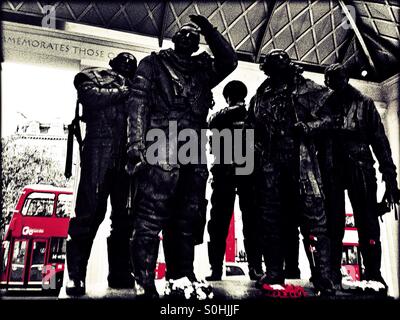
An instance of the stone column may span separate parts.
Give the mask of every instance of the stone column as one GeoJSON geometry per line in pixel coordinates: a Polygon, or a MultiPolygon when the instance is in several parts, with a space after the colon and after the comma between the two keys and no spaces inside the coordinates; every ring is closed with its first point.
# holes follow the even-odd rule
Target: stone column
{"type": "MultiPolygon", "coordinates": [[[[396,221],[392,211],[384,216],[384,222],[381,227],[382,235],[381,237],[383,249],[382,256],[382,273],[389,286],[389,294],[399,299],[399,220],[396,221]]],[[[393,160],[397,168],[397,180],[399,185],[400,179],[400,122],[399,95],[400,75],[395,75],[381,84],[382,86],[382,97],[386,103],[387,107],[383,121],[388,139],[391,147],[393,160]]]]}

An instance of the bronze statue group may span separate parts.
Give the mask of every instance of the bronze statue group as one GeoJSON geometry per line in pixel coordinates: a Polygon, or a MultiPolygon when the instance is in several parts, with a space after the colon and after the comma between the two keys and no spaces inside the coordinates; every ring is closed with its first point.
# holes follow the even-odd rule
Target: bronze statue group
{"type": "MultiPolygon", "coordinates": [[[[258,288],[268,295],[286,290],[285,279],[301,277],[298,265],[299,226],[301,231],[312,274],[311,281],[316,292],[333,296],[341,287],[341,264],[345,217],[344,190],[348,191],[359,235],[359,242],[364,268],[363,279],[387,286],[381,275],[381,246],[378,216],[377,185],[371,147],[379,163],[379,168],[386,186],[384,201],[392,207],[400,202],[400,194],[388,140],[373,101],[349,85],[345,67],[338,64],[328,67],[325,74],[327,88],[303,77],[301,70],[283,50],[275,49],[268,53],[259,65],[267,78],[258,88],[247,110],[245,103],[248,88],[240,81],[229,82],[222,93],[229,105],[207,120],[213,102],[212,89],[234,71],[238,63],[236,52],[204,16],[191,15],[191,23],[183,25],[173,38],[174,49],[162,50],[146,57],[138,64],[133,54],[122,53],[110,61],[111,69],[92,68],[81,71],[75,78],[74,82],[83,111],[81,118],[87,125],[81,153],[81,173],[74,216],[71,220],[67,245],[67,262],[69,278],[66,288],[67,295],[85,295],[86,269],[94,237],[106,213],[108,196],[111,201],[111,234],[107,240],[109,266],[108,285],[112,288],[132,288],[139,297],[153,299],[160,297],[154,283],[161,231],[167,271],[165,294],[197,299],[212,298],[212,289],[207,282],[197,280],[193,267],[195,246],[203,242],[207,208],[206,187],[208,176],[207,163],[203,163],[205,147],[199,146],[201,151],[192,163],[168,161],[171,150],[165,150],[165,161],[151,165],[146,157],[152,142],[148,138],[149,131],[160,130],[166,134],[166,145],[172,145],[169,123],[174,122],[179,130],[190,129],[197,134],[204,128],[223,130],[247,129],[254,130],[254,171],[249,175],[237,175],[234,161],[215,164],[212,168],[211,218],[207,227],[210,237],[208,249],[212,274],[206,279],[214,281],[221,280],[226,237],[237,193],[242,214],[244,239],[250,277],[258,288]],[[206,53],[192,55],[199,49],[200,35],[204,36],[213,56],[206,53]]],[[[178,139],[178,149],[185,143],[178,139]]]]}

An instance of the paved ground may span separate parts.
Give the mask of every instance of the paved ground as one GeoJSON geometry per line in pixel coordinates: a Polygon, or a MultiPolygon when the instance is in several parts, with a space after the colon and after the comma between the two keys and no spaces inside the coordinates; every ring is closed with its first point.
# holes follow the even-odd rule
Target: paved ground
{"type": "MultiPolygon", "coordinates": [[[[254,286],[254,282],[247,280],[225,280],[221,281],[213,281],[209,283],[213,286],[214,299],[219,300],[233,301],[246,300],[255,300],[266,299],[262,292],[254,286]]],[[[118,299],[135,300],[136,298],[134,290],[128,289],[118,290],[109,288],[105,285],[89,286],[87,289],[87,294],[79,299],[118,299]]],[[[378,296],[366,295],[367,294],[359,295],[352,294],[345,292],[338,292],[333,298],[320,297],[316,296],[312,286],[308,280],[291,280],[287,283],[294,285],[302,286],[304,288],[306,295],[305,299],[316,300],[320,299],[325,300],[357,300],[374,299],[378,296]]],[[[165,284],[165,280],[156,280],[156,286],[162,300],[163,296],[165,284]]],[[[59,299],[77,299],[67,296],[64,289],[62,289],[59,296],[59,299]]]]}
{"type": "MultiPolygon", "coordinates": [[[[134,289],[112,289],[108,288],[106,283],[100,284],[88,284],[86,295],[81,297],[69,297],[65,292],[65,288],[62,288],[58,297],[42,296],[40,293],[15,291],[11,292],[3,293],[1,297],[2,300],[32,299],[37,300],[49,299],[70,300],[136,300],[136,295],[134,289]]],[[[210,282],[213,288],[214,299],[219,301],[223,300],[228,301],[255,300],[266,299],[262,292],[254,286],[254,282],[247,280],[231,280],[215,281],[210,282]]],[[[317,297],[314,292],[312,285],[306,280],[292,280],[287,283],[294,285],[302,286],[306,294],[305,300],[309,299],[312,300],[325,299],[336,300],[360,300],[382,298],[375,295],[357,294],[351,294],[347,292],[338,292],[333,298],[317,297]]],[[[157,280],[156,285],[162,301],[164,294],[165,280],[157,280]]]]}
{"type": "Polygon", "coordinates": [[[110,289],[105,285],[88,285],[87,290],[87,295],[77,298],[68,297],[63,288],[58,297],[44,297],[27,293],[22,296],[18,295],[0,297],[0,310],[8,310],[32,313],[46,310],[55,315],[64,314],[66,318],[72,320],[84,317],[82,312],[92,319],[97,315],[115,320],[120,318],[133,319],[135,315],[140,315],[139,319],[149,320],[154,319],[236,319],[244,320],[255,319],[267,319],[271,314],[291,319],[293,314],[294,319],[301,316],[317,319],[329,314],[330,318],[343,320],[349,318],[360,319],[360,314],[374,310],[390,314],[399,311],[400,304],[398,300],[379,297],[341,294],[331,298],[317,297],[313,294],[311,286],[308,281],[291,281],[291,284],[303,285],[309,296],[301,299],[284,299],[268,298],[263,296],[262,292],[254,287],[254,282],[247,280],[229,280],[210,282],[213,287],[214,299],[201,301],[173,300],[163,297],[165,281],[159,280],[156,284],[162,299],[155,301],[144,301],[137,299],[133,290],[120,290],[110,289]]]}
{"type": "MultiPolygon", "coordinates": [[[[244,280],[225,280],[221,281],[214,281],[210,282],[213,288],[215,299],[222,300],[239,300],[264,298],[261,291],[254,287],[254,281],[244,280]]],[[[111,289],[104,285],[99,285],[95,286],[88,286],[87,290],[87,294],[79,299],[136,299],[134,290],[126,289],[121,290],[111,289]]],[[[297,281],[292,281],[289,283],[304,286],[309,295],[314,297],[310,284],[304,280],[297,281]]],[[[165,280],[156,280],[156,286],[161,298],[163,298],[163,294],[165,285],[165,280]]],[[[59,299],[77,299],[67,296],[64,289],[62,289],[59,296],[59,299]]]]}

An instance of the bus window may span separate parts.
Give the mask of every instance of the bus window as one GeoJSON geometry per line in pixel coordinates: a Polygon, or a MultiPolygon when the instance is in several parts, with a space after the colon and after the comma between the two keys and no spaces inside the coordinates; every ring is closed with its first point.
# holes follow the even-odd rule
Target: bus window
{"type": "Polygon", "coordinates": [[[353,246],[354,247],[349,247],[347,251],[348,260],[348,264],[349,264],[353,265],[358,264],[358,260],[357,247],[353,246]]]}
{"type": "Polygon", "coordinates": [[[353,228],[355,227],[354,216],[352,215],[346,215],[345,222],[345,227],[348,228],[353,228]]]}
{"type": "Polygon", "coordinates": [[[343,250],[342,255],[341,265],[346,265],[347,263],[347,258],[345,250],[344,252],[343,250]]]}
{"type": "Polygon", "coordinates": [[[16,281],[23,282],[25,261],[26,256],[27,242],[26,240],[21,241],[21,240],[15,242],[14,246],[14,250],[13,252],[11,270],[10,281],[16,281]]]}
{"type": "Polygon", "coordinates": [[[49,263],[64,263],[66,251],[66,239],[62,238],[53,238],[51,241],[50,248],[50,252],[49,263]]]}
{"type": "Polygon", "coordinates": [[[58,217],[70,217],[72,212],[72,204],[73,198],[72,194],[59,194],[57,202],[56,215],[58,217]]]}
{"type": "Polygon", "coordinates": [[[40,193],[34,192],[29,195],[25,201],[22,211],[22,215],[33,216],[38,216],[43,217],[52,216],[53,211],[54,201],[55,195],[51,193],[40,193]]]}
{"type": "Polygon", "coordinates": [[[3,247],[1,251],[0,262],[1,262],[0,269],[0,274],[3,274],[6,270],[8,260],[9,248],[9,242],[7,241],[8,242],[3,242],[3,247]]]}
{"type": "Polygon", "coordinates": [[[46,242],[44,241],[34,241],[33,245],[32,256],[32,262],[30,272],[30,276],[29,280],[32,281],[42,281],[42,271],[44,263],[45,256],[46,250],[46,242]]]}
{"type": "Polygon", "coordinates": [[[343,247],[342,258],[342,265],[358,265],[359,261],[358,256],[357,246],[345,246],[343,247]]]}

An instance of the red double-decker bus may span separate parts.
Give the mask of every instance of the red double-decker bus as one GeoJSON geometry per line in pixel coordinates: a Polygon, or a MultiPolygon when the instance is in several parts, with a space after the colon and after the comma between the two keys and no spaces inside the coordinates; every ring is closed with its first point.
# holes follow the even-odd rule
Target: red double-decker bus
{"type": "Polygon", "coordinates": [[[2,243],[0,255],[0,285],[3,290],[39,290],[54,294],[58,294],[63,282],[66,248],[66,241],[73,200],[72,190],[48,185],[28,185],[22,191],[2,243]]]}

